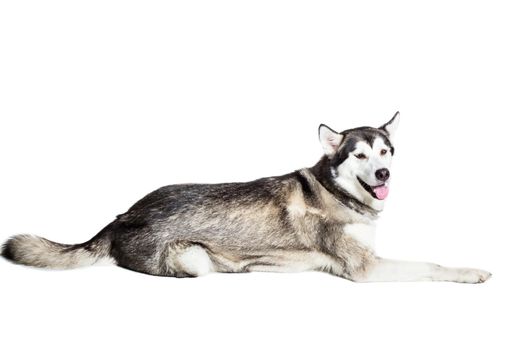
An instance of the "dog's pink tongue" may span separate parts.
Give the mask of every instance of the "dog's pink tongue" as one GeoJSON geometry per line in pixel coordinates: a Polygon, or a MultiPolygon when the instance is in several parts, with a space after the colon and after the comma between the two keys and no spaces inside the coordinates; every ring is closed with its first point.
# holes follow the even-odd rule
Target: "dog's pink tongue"
{"type": "Polygon", "coordinates": [[[373,189],[373,190],[376,196],[379,200],[383,200],[386,199],[389,193],[389,188],[386,186],[380,186],[373,189]]]}

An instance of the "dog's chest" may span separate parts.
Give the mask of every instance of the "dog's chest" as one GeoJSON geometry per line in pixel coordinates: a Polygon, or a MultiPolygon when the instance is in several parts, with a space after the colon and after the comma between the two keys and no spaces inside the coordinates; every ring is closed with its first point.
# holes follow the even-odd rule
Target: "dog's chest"
{"type": "Polygon", "coordinates": [[[344,225],[343,230],[345,236],[351,238],[359,244],[369,249],[373,250],[375,245],[375,224],[372,222],[365,223],[361,222],[356,222],[358,223],[353,223],[344,225]]]}

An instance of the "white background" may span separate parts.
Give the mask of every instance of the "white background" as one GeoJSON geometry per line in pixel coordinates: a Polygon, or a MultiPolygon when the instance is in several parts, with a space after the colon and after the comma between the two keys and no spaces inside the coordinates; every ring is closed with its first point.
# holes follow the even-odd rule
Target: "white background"
{"type": "Polygon", "coordinates": [[[383,256],[488,269],[494,277],[483,286],[445,283],[357,284],[321,273],[212,275],[196,279],[153,278],[114,267],[97,267],[61,272],[48,272],[0,262],[0,347],[7,349],[253,348],[378,349],[523,349],[524,280],[523,195],[524,40],[525,26],[519,1],[384,1],[353,2],[345,1],[102,1],[1,1],[0,6],[0,240],[16,233],[35,233],[63,243],[84,242],[149,191],[170,183],[240,181],[281,174],[314,164],[321,155],[316,129],[321,121],[338,130],[365,125],[379,126],[400,109],[402,118],[396,144],[391,195],[378,226],[377,252],[383,256]]]}

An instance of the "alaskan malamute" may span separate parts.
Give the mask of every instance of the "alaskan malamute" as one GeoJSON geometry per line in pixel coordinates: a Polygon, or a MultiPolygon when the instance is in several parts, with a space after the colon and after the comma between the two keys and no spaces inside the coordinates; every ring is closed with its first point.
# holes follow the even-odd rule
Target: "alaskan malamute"
{"type": "Polygon", "coordinates": [[[324,271],[356,282],[395,281],[448,281],[470,283],[485,282],[492,275],[484,270],[461,268],[449,268],[430,263],[394,261],[381,258],[374,253],[374,223],[389,193],[390,165],[394,152],[392,139],[399,122],[399,112],[390,121],[379,128],[363,127],[337,132],[323,124],[319,128],[319,138],[324,154],[317,164],[285,175],[265,178],[245,183],[205,184],[182,184],[163,187],[147,195],[85,243],[70,245],[57,243],[32,235],[16,235],[3,245],[2,256],[16,263],[45,268],[68,269],[106,261],[131,270],[158,276],[191,277],[201,276],[213,272],[240,272],[263,271],[275,272],[324,271]]]}

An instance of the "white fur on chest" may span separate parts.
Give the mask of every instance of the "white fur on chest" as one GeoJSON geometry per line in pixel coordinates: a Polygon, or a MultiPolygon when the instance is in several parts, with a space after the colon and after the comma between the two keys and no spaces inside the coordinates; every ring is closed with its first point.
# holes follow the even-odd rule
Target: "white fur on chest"
{"type": "Polygon", "coordinates": [[[346,224],[343,229],[345,235],[350,237],[355,240],[359,244],[364,246],[369,249],[374,250],[375,244],[375,224],[371,223],[355,223],[353,224],[346,224]]]}

